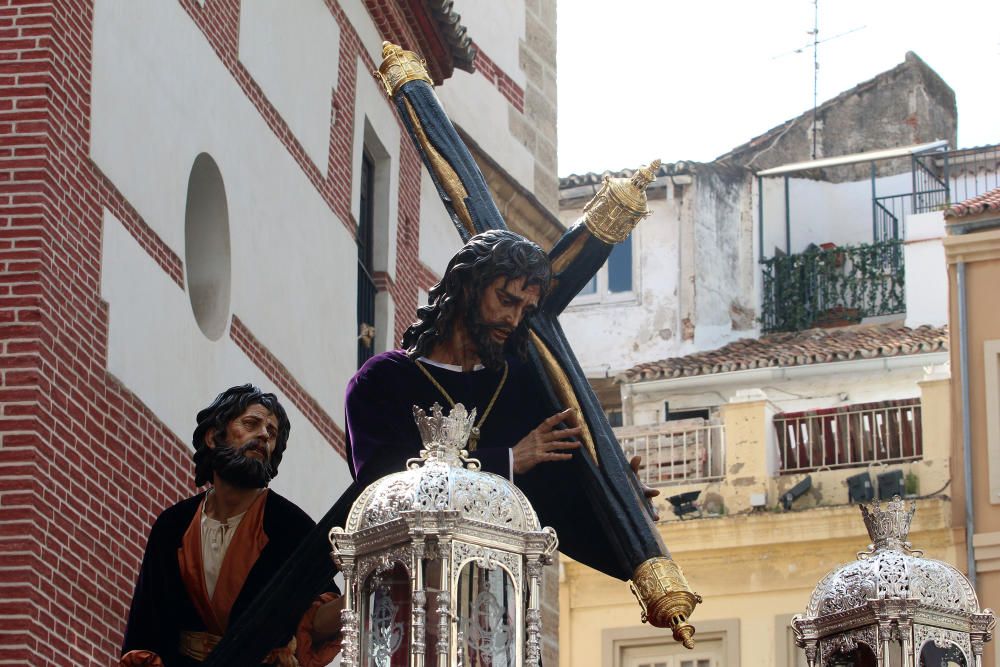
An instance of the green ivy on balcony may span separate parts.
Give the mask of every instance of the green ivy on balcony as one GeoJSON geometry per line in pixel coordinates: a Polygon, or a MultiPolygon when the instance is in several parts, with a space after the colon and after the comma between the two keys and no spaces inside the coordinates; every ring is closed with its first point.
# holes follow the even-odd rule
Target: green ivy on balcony
{"type": "Polygon", "coordinates": [[[859,322],[863,318],[905,312],[904,274],[902,241],[897,239],[873,243],[824,249],[812,249],[799,254],[776,256],[762,261],[763,277],[762,329],[766,332],[802,330],[818,326],[835,326],[859,322]]]}

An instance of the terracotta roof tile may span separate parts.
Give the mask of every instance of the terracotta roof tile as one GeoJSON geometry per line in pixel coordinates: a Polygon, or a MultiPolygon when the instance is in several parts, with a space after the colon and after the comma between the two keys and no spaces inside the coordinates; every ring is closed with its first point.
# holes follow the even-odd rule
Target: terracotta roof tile
{"type": "Polygon", "coordinates": [[[1000,211],[1000,188],[996,188],[983,194],[953,205],[946,210],[944,214],[946,218],[959,218],[967,216],[979,214],[987,211],[996,210],[1000,211]]]}
{"type": "Polygon", "coordinates": [[[618,376],[619,382],[636,382],[774,367],[787,367],[832,362],[936,352],[948,349],[948,327],[921,326],[913,329],[896,325],[861,325],[834,329],[814,329],[798,332],[769,334],[757,339],[742,339],[715,350],[636,365],[618,376]]]}

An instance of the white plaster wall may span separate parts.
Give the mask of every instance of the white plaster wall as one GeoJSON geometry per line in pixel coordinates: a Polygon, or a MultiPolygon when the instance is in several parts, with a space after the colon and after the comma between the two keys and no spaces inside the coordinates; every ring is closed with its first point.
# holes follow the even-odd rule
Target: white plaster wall
{"type": "Polygon", "coordinates": [[[381,59],[383,38],[365,6],[363,0],[337,0],[337,3],[344,12],[348,20],[358,34],[361,44],[368,52],[374,63],[380,63],[381,59]]]}
{"type": "Polygon", "coordinates": [[[754,274],[759,268],[753,257],[753,222],[755,218],[749,193],[749,183],[742,174],[718,173],[706,166],[696,176],[685,197],[695,197],[690,212],[693,229],[694,255],[693,279],[695,283],[694,300],[694,350],[714,349],[734,338],[749,335],[750,328],[733,334],[734,312],[740,309],[756,311],[758,305],[753,292],[754,274]]]}
{"type": "Polygon", "coordinates": [[[678,330],[678,280],[679,276],[678,243],[679,222],[676,208],[664,199],[649,203],[653,213],[638,225],[633,233],[633,254],[638,258],[637,273],[633,277],[633,296],[623,301],[589,302],[581,299],[570,305],[560,317],[560,322],[582,367],[590,377],[600,377],[613,375],[641,361],[663,358],[674,354],[677,348],[678,330]]]}
{"type": "Polygon", "coordinates": [[[949,322],[949,284],[946,259],[942,241],[946,234],[944,217],[941,211],[906,216],[905,221],[906,230],[904,252],[906,314],[906,326],[913,327],[924,325],[943,326],[949,322]]]}
{"type": "MultiPolygon", "coordinates": [[[[872,192],[870,180],[839,183],[832,183],[792,177],[789,184],[789,195],[791,238],[791,253],[801,252],[811,243],[819,244],[829,242],[843,245],[872,242],[872,192]]],[[[775,247],[785,250],[785,219],[784,186],[782,177],[764,178],[764,257],[773,257],[775,247]]],[[[912,188],[911,175],[907,173],[876,179],[876,193],[879,197],[909,192],[912,188]]]]}
{"type": "Polygon", "coordinates": [[[332,93],[337,87],[340,38],[339,26],[323,0],[296,0],[290,12],[287,0],[242,0],[240,10],[239,41],[239,58],[285,121],[314,164],[326,175],[328,168],[332,105],[332,93]]]}
{"type": "Polygon", "coordinates": [[[453,76],[435,89],[442,105],[453,122],[467,132],[481,148],[511,176],[529,190],[534,190],[534,157],[525,146],[512,136],[509,127],[509,101],[480,73],[471,74],[456,69],[453,76]]]}
{"type": "MultiPolygon", "coordinates": [[[[224,180],[229,208],[232,258],[232,310],[337,422],[343,425],[343,388],[355,369],[355,332],[342,324],[338,314],[355,310],[356,252],[354,241],[234,81],[185,11],[176,3],[124,3],[100,0],[95,7],[91,156],[161,239],[184,259],[183,231],[188,176],[196,154],[205,151],[216,160],[224,180]]],[[[156,309],[151,322],[165,332],[181,321],[198,333],[185,296],[179,303],[156,309]]],[[[183,358],[183,336],[171,334],[140,341],[144,349],[158,345],[167,359],[183,358]]],[[[118,303],[118,318],[148,318],[139,304],[118,303]]],[[[140,344],[128,338],[116,337],[108,354],[127,354],[114,346],[140,344]]],[[[152,397],[137,393],[146,402],[152,397]]]]}
{"type": "Polygon", "coordinates": [[[419,259],[439,276],[443,274],[452,256],[462,247],[461,238],[446,210],[431,177],[426,169],[421,169],[421,178],[419,259]]]}
{"type": "Polygon", "coordinates": [[[179,438],[188,443],[195,424],[195,415],[224,388],[249,381],[277,394],[287,411],[292,425],[288,449],[272,487],[295,502],[316,519],[322,516],[352,480],[347,465],[286,395],[285,397],[227,335],[214,343],[203,336],[195,323],[187,297],[112,214],[104,212],[101,294],[109,306],[108,371],[140,398],[179,438]]]}
{"type": "Polygon", "coordinates": [[[526,87],[526,77],[520,66],[518,43],[523,40],[525,35],[525,3],[521,0],[505,0],[501,2],[485,2],[481,0],[456,0],[454,7],[461,16],[461,22],[468,30],[468,35],[482,51],[522,88],[526,87]]]}

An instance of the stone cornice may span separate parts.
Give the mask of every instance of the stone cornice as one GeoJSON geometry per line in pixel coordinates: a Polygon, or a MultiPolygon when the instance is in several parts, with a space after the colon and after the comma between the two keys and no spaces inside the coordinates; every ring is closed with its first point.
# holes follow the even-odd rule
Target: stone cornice
{"type": "Polygon", "coordinates": [[[1000,259],[1000,229],[990,229],[992,230],[956,235],[950,235],[943,240],[943,245],[945,250],[947,262],[953,264],[960,262],[975,262],[1000,259]]]}

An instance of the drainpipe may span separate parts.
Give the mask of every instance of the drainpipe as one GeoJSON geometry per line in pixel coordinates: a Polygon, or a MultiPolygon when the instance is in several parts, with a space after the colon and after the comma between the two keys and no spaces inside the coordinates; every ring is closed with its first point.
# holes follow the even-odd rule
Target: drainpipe
{"type": "Polygon", "coordinates": [[[957,261],[957,279],[959,330],[959,342],[962,412],[963,450],[965,485],[965,506],[968,578],[974,589],[976,589],[976,570],[973,544],[974,528],[973,484],[972,473],[971,418],[967,327],[966,270],[964,261],[957,261]]]}

